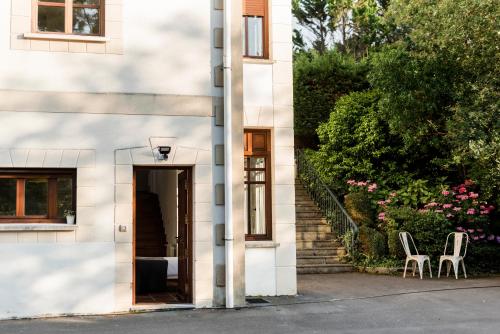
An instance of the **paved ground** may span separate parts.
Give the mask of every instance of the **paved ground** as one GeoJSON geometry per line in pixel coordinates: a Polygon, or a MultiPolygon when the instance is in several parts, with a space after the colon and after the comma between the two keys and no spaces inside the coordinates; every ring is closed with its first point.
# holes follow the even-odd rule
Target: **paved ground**
{"type": "Polygon", "coordinates": [[[196,333],[288,333],[475,333],[500,333],[500,277],[493,278],[461,280],[447,279],[435,280],[394,277],[352,273],[348,274],[299,276],[300,296],[293,298],[276,298],[271,301],[277,305],[233,310],[210,310],[176,311],[116,316],[63,318],[28,321],[24,320],[0,322],[0,334],[47,334],[68,333],[117,334],[196,333]]]}

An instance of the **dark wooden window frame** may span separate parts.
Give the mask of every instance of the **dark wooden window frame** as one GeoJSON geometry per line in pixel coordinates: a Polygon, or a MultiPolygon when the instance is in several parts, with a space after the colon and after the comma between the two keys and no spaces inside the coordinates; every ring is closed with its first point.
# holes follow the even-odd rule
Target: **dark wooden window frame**
{"type": "Polygon", "coordinates": [[[105,0],[99,0],[99,5],[83,4],[77,4],[73,3],[73,0],[65,0],[65,2],[54,2],[49,0],[43,1],[36,0],[32,0],[32,31],[37,33],[46,34],[80,35],[81,36],[104,36],[104,28],[105,26],[104,21],[105,17],[104,12],[105,8],[104,4],[105,0]],[[38,26],[38,6],[55,7],[60,7],[65,8],[65,32],[51,32],[39,31],[38,26]],[[99,34],[82,34],[73,32],[73,8],[94,8],[99,10],[99,34]]]}
{"type": "Polygon", "coordinates": [[[76,169],[2,169],[0,172],[0,179],[12,179],[16,180],[16,216],[0,216],[0,224],[66,224],[65,217],[57,217],[57,179],[61,177],[72,177],[72,210],[76,209],[76,169]],[[25,216],[25,182],[29,179],[48,179],[48,214],[41,216],[25,216]]]}
{"type": "MultiPolygon", "coordinates": [[[[243,57],[253,59],[269,59],[269,5],[268,0],[263,0],[264,6],[263,13],[258,13],[248,12],[244,13],[243,18],[243,23],[245,26],[245,33],[243,37],[245,39],[245,43],[246,49],[242,51],[243,57]],[[262,26],[263,34],[262,38],[263,42],[263,56],[252,56],[248,55],[248,45],[249,47],[248,38],[248,17],[261,17],[263,22],[263,28],[262,26]]],[[[242,0],[245,1],[250,1],[248,0],[242,0]]]]}
{"type": "MultiPolygon", "coordinates": [[[[271,134],[270,130],[254,129],[245,129],[244,133],[246,138],[245,142],[244,153],[245,159],[252,157],[265,157],[265,168],[250,168],[249,163],[245,169],[247,176],[245,183],[246,185],[255,184],[265,184],[265,204],[266,234],[246,234],[245,239],[249,241],[272,240],[272,189],[271,166],[271,134]],[[254,151],[252,142],[253,138],[252,134],[260,134],[265,135],[265,141],[266,151],[254,151]],[[265,181],[250,181],[250,171],[265,171],[265,181]]],[[[244,212],[247,217],[249,224],[250,222],[250,212],[244,212]]],[[[247,187],[247,192],[250,192],[250,187],[247,187]]],[[[251,207],[248,203],[247,208],[251,207]]],[[[249,200],[251,196],[247,196],[249,200]]]]}

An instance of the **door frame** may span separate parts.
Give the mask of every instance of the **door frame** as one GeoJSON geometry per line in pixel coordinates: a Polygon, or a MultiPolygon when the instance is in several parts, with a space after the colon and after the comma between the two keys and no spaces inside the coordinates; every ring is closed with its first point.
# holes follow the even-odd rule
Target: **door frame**
{"type": "Polygon", "coordinates": [[[193,230],[193,208],[194,204],[193,187],[193,167],[189,166],[137,166],[133,165],[133,182],[132,186],[133,196],[132,206],[133,206],[132,226],[133,230],[132,245],[132,305],[136,305],[136,234],[136,195],[137,183],[136,181],[137,171],[142,170],[181,170],[186,172],[188,189],[187,190],[187,194],[188,198],[187,203],[187,209],[188,229],[187,233],[188,243],[188,258],[187,279],[189,288],[186,303],[193,303],[193,292],[194,282],[193,271],[194,267],[193,254],[193,239],[194,235],[193,230]]]}

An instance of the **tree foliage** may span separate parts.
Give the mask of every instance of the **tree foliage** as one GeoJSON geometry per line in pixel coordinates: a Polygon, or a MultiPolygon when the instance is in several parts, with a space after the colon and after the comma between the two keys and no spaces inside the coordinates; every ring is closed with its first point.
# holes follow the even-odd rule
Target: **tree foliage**
{"type": "Polygon", "coordinates": [[[359,91],[368,88],[368,83],[366,77],[368,68],[366,62],[357,62],[351,57],[342,55],[335,51],[329,51],[322,55],[315,52],[298,54],[294,63],[294,98],[295,120],[295,131],[296,135],[302,137],[308,142],[315,142],[316,134],[316,129],[320,123],[326,120],[337,100],[342,96],[352,91],[359,91]]]}

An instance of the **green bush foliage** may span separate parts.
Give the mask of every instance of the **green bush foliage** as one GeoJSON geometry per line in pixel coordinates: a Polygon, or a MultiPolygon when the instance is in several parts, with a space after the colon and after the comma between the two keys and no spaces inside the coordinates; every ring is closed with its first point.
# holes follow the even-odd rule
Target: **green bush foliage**
{"type": "Polygon", "coordinates": [[[371,228],[367,226],[361,226],[359,229],[358,239],[359,251],[365,256],[370,258],[379,259],[383,257],[387,254],[386,247],[386,241],[384,235],[380,232],[375,229],[371,228]]]}
{"type": "Polygon", "coordinates": [[[368,83],[366,78],[368,67],[366,61],[358,62],[351,57],[332,50],[322,54],[311,52],[297,54],[294,61],[294,91],[295,135],[301,137],[307,142],[317,142],[316,129],[320,123],[325,121],[339,98],[353,91],[360,91],[368,88],[368,83]]]}
{"type": "Polygon", "coordinates": [[[368,193],[360,191],[351,193],[345,196],[344,200],[345,208],[348,213],[357,225],[362,226],[374,227],[374,213],[371,204],[371,200],[368,193]]]}

